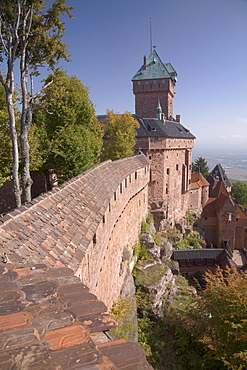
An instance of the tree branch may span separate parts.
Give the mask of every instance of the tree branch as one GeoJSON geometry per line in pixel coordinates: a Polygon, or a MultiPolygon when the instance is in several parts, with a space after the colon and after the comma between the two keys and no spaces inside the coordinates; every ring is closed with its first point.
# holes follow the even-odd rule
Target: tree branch
{"type": "Polygon", "coordinates": [[[43,86],[41,90],[40,90],[35,94],[31,96],[30,100],[32,100],[36,98],[37,96],[41,94],[43,90],[50,86],[53,82],[53,80],[51,80],[51,81],[47,83],[44,87],[43,86]]]}

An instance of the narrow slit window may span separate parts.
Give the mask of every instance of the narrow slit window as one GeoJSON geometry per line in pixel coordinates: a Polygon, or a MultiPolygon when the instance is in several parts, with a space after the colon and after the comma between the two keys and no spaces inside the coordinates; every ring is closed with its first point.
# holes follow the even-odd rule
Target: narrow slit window
{"type": "Polygon", "coordinates": [[[93,239],[93,244],[96,244],[97,240],[96,234],[94,234],[93,239]]]}

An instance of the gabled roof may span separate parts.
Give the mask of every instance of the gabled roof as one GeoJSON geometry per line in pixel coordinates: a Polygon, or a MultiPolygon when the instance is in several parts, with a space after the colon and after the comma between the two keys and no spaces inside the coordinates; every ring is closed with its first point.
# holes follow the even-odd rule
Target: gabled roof
{"type": "Polygon", "coordinates": [[[193,189],[197,189],[203,187],[208,186],[210,185],[208,181],[207,181],[201,173],[191,173],[191,184],[190,188],[193,189]]]}
{"type": "Polygon", "coordinates": [[[164,122],[156,118],[143,118],[134,114],[133,117],[140,123],[140,127],[136,129],[137,133],[137,137],[163,137],[178,138],[195,139],[195,136],[186,128],[181,124],[179,122],[167,120],[164,122]]]}
{"type": "Polygon", "coordinates": [[[173,80],[175,83],[177,80],[177,74],[175,70],[170,63],[163,63],[157,53],[155,49],[153,51],[147,59],[146,64],[146,70],[144,63],[142,66],[134,76],[131,81],[137,80],[156,79],[165,78],[169,78],[173,80]]]}
{"type": "Polygon", "coordinates": [[[231,183],[228,178],[226,174],[221,165],[222,164],[217,164],[212,171],[211,174],[214,178],[218,178],[220,181],[224,183],[225,187],[231,187],[231,183]]]}
{"type": "Polygon", "coordinates": [[[211,174],[207,177],[207,181],[210,183],[210,187],[209,196],[211,198],[218,198],[221,193],[224,193],[227,197],[228,193],[225,186],[223,182],[222,182],[218,179],[217,179],[212,175],[211,174]]]}

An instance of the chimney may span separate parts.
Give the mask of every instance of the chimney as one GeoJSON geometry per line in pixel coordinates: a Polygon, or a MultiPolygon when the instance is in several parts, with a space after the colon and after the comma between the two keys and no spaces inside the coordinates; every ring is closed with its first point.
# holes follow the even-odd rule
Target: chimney
{"type": "Polygon", "coordinates": [[[148,69],[147,68],[147,59],[145,55],[144,57],[144,70],[148,69]]]}
{"type": "Polygon", "coordinates": [[[181,116],[180,115],[176,115],[176,122],[179,122],[180,123],[181,116]]]}

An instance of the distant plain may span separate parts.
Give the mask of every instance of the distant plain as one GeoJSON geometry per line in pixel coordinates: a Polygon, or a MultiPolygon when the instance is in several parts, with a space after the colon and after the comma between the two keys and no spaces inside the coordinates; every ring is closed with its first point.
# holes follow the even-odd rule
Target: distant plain
{"type": "Polygon", "coordinates": [[[210,172],[217,164],[221,164],[222,167],[225,171],[230,181],[238,181],[247,182],[247,153],[227,153],[201,152],[197,151],[193,153],[193,161],[199,157],[203,157],[207,162],[210,172]]]}

